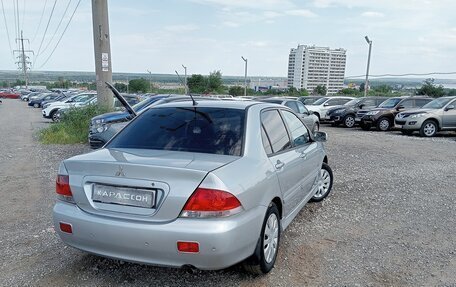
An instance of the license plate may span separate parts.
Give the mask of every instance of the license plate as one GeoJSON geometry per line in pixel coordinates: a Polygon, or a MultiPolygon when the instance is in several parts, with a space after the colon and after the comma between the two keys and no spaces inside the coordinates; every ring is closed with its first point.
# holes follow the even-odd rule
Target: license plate
{"type": "Polygon", "coordinates": [[[356,123],[357,122],[360,122],[361,120],[361,118],[355,118],[356,123]]]}
{"type": "Polygon", "coordinates": [[[153,190],[140,189],[125,187],[114,186],[106,185],[94,184],[92,192],[92,200],[95,202],[99,202],[103,203],[123,205],[130,206],[146,208],[150,208],[154,206],[155,200],[155,191],[153,190]]]}

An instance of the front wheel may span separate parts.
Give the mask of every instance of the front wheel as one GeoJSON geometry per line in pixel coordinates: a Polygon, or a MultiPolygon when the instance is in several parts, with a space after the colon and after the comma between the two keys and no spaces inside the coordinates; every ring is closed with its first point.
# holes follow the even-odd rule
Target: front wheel
{"type": "Polygon", "coordinates": [[[344,117],[343,122],[343,123],[346,128],[350,128],[354,127],[355,123],[355,117],[352,115],[348,115],[344,117]]]}
{"type": "Polygon", "coordinates": [[[52,111],[50,115],[51,118],[53,122],[59,122],[60,120],[57,114],[57,111],[59,110],[54,110],[56,111],[52,111]]]}
{"type": "Polygon", "coordinates": [[[431,120],[428,120],[423,123],[421,128],[420,129],[420,136],[425,137],[431,137],[435,136],[438,130],[438,127],[435,121],[431,120]]]}
{"type": "Polygon", "coordinates": [[[33,108],[39,108],[39,104],[37,103],[36,102],[33,106],[35,107],[33,108]]]}
{"type": "Polygon", "coordinates": [[[312,200],[310,201],[317,202],[321,201],[328,196],[332,188],[333,182],[333,175],[332,170],[328,164],[324,163],[323,162],[320,172],[320,177],[318,183],[318,189],[314,196],[310,199],[312,200]]]}
{"type": "Polygon", "coordinates": [[[243,265],[246,270],[247,271],[254,274],[266,274],[273,269],[277,256],[280,240],[280,233],[281,229],[279,212],[275,203],[271,203],[268,208],[262,227],[260,237],[259,239],[253,255],[246,259],[243,265]]]}
{"type": "Polygon", "coordinates": [[[391,127],[391,123],[389,119],[385,117],[378,119],[377,128],[377,130],[382,131],[388,131],[391,127]]]}

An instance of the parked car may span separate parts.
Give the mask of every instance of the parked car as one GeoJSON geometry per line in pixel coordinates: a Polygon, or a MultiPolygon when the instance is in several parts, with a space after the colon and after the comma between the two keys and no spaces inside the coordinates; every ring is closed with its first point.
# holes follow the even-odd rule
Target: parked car
{"type": "Polygon", "coordinates": [[[366,109],[370,109],[374,108],[378,106],[388,98],[384,97],[374,97],[371,96],[367,97],[363,97],[354,99],[339,107],[335,107],[328,110],[327,114],[331,122],[336,126],[342,124],[345,126],[343,127],[351,128],[355,126],[356,122],[356,115],[359,110],[366,109]]]}
{"type": "Polygon", "coordinates": [[[69,98],[69,97],[62,93],[63,94],[58,94],[57,97],[53,98],[54,99],[46,100],[41,102],[41,107],[44,108],[48,104],[52,103],[53,102],[62,101],[68,98],[69,98]]]}
{"type": "Polygon", "coordinates": [[[56,232],[65,243],[78,249],[102,256],[155,265],[176,267],[191,266],[201,269],[222,269],[243,261],[246,269],[255,273],[268,273],[274,266],[280,246],[280,236],[309,200],[320,201],[331,192],[333,177],[322,142],[326,140],[326,133],[320,132],[314,135],[288,107],[251,101],[198,101],[196,106],[192,101],[175,102],[147,109],[133,120],[102,149],[65,160],[60,164],[56,185],[57,200],[53,209],[53,219],[56,232]]]}
{"type": "Polygon", "coordinates": [[[420,96],[414,96],[412,97],[398,97],[390,98],[382,103],[376,108],[370,110],[361,118],[360,123],[360,127],[364,130],[370,130],[371,127],[374,126],[380,131],[386,131],[390,129],[393,125],[395,116],[400,112],[405,111],[416,108],[419,108],[432,101],[432,98],[420,96]]]}
{"type": "Polygon", "coordinates": [[[316,101],[324,97],[322,96],[302,96],[297,99],[300,101],[305,105],[311,105],[316,101]]]}
{"type": "Polygon", "coordinates": [[[456,130],[456,96],[452,97],[444,97],[438,98],[426,104],[420,109],[403,112],[396,115],[395,120],[395,124],[401,126],[401,130],[403,134],[411,135],[415,131],[419,131],[420,136],[427,137],[434,137],[438,131],[443,131],[456,130]]]}
{"type": "Polygon", "coordinates": [[[280,97],[269,98],[260,100],[261,102],[265,102],[277,104],[286,106],[292,109],[304,122],[310,130],[314,133],[318,131],[320,127],[320,123],[318,117],[307,109],[301,101],[293,100],[280,97]]]}
{"type": "Polygon", "coordinates": [[[60,108],[55,114],[53,118],[52,118],[54,122],[60,122],[67,112],[73,109],[76,109],[88,106],[89,105],[93,105],[97,104],[97,97],[91,97],[93,98],[89,98],[87,101],[79,103],[74,104],[73,106],[64,108],[60,108]]]}
{"type": "MultiPolygon", "coordinates": [[[[121,116],[122,120],[119,119],[118,121],[109,123],[107,120],[103,121],[102,118],[98,118],[96,117],[92,119],[89,128],[89,143],[91,148],[95,149],[100,148],[106,144],[113,136],[126,126],[128,121],[129,121],[134,117],[133,113],[126,109],[128,115],[127,117],[121,116]]],[[[140,113],[144,111],[149,108],[167,103],[185,101],[189,101],[192,99],[188,96],[176,95],[158,95],[161,97],[157,99],[150,102],[144,107],[140,109],[132,108],[135,113],[140,113]]],[[[193,96],[194,99],[199,100],[221,100],[216,98],[196,96],[193,96]]]]}
{"type": "Polygon", "coordinates": [[[1,91],[3,92],[0,92],[0,98],[7,99],[16,99],[20,98],[21,94],[16,92],[5,91],[1,91]]]}
{"type": "Polygon", "coordinates": [[[20,99],[23,101],[28,101],[30,97],[39,95],[43,92],[30,92],[32,93],[25,94],[20,96],[20,99]]]}
{"type": "Polygon", "coordinates": [[[34,98],[28,102],[28,106],[31,106],[35,108],[39,108],[42,107],[42,103],[45,101],[48,101],[53,100],[59,97],[59,94],[53,93],[42,93],[36,98],[34,98]]]}
{"type": "Polygon", "coordinates": [[[76,95],[69,98],[61,102],[54,102],[42,110],[42,114],[44,118],[50,118],[54,121],[58,121],[59,119],[57,117],[56,113],[59,109],[64,108],[68,108],[80,105],[87,101],[88,100],[94,97],[96,97],[96,93],[82,93],[77,95],[76,95]]]}
{"type": "Polygon", "coordinates": [[[329,120],[329,116],[327,115],[327,111],[331,108],[338,106],[341,106],[354,99],[353,97],[337,96],[332,96],[330,97],[323,97],[319,99],[312,104],[310,105],[306,105],[307,109],[312,112],[318,117],[320,121],[325,121],[329,120]]]}

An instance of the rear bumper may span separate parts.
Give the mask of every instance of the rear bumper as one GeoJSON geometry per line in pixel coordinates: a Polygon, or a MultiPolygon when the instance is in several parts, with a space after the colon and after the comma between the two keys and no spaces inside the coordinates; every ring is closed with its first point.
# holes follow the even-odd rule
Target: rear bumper
{"type": "Polygon", "coordinates": [[[132,222],[93,215],[82,210],[75,205],[58,201],[53,210],[53,218],[56,231],[65,243],[78,249],[106,257],[141,263],[163,266],[179,267],[190,265],[200,269],[213,270],[222,269],[233,265],[243,260],[253,254],[260,232],[266,210],[266,207],[258,207],[227,218],[219,219],[197,219],[179,218],[174,221],[166,223],[132,222]],[[199,254],[181,253],[177,251],[177,241],[190,241],[199,243],[199,254]],[[60,231],[59,222],[71,224],[74,233],[70,234],[60,231]]]}

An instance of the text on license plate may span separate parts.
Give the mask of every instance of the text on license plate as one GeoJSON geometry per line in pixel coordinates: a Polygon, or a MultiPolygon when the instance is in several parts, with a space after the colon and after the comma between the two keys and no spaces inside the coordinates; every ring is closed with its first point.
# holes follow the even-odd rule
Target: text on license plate
{"type": "Polygon", "coordinates": [[[150,208],[154,206],[155,200],[155,191],[153,190],[141,189],[115,186],[95,184],[94,183],[92,193],[92,201],[97,202],[115,204],[133,206],[137,207],[150,208]]]}

